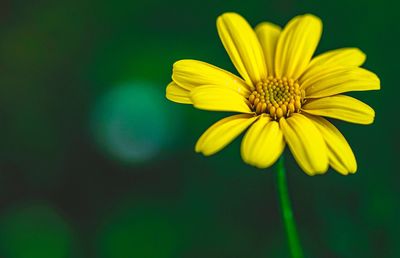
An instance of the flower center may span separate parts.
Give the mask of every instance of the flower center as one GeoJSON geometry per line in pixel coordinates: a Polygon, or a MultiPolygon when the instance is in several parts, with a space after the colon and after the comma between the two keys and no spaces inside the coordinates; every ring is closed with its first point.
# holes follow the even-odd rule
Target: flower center
{"type": "Polygon", "coordinates": [[[297,81],[285,77],[281,78],[275,78],[270,75],[266,81],[258,82],[255,89],[248,98],[251,107],[256,114],[268,113],[274,120],[284,117],[289,117],[292,113],[299,112],[304,96],[304,90],[301,89],[297,81]]]}

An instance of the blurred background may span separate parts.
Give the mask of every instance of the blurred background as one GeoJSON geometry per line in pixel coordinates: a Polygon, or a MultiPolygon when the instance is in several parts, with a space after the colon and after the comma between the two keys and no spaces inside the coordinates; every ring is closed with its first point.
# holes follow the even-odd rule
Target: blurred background
{"type": "Polygon", "coordinates": [[[399,169],[395,162],[400,146],[399,129],[397,99],[400,92],[398,82],[399,39],[398,12],[400,5],[393,1],[360,0],[314,1],[309,0],[229,1],[185,1],[181,0],[115,1],[62,0],[58,1],[33,1],[3,0],[0,7],[0,258],[201,258],[205,257],[232,258],[290,257],[277,201],[275,169],[259,170],[243,164],[239,156],[239,139],[215,156],[205,158],[194,152],[194,144],[204,130],[226,114],[206,112],[165,100],[165,87],[169,83],[173,61],[186,58],[202,60],[235,72],[218,38],[215,26],[216,17],[226,11],[236,11],[246,17],[252,25],[267,20],[282,25],[295,15],[308,12],[318,15],[324,21],[324,32],[317,53],[336,48],[354,46],[361,48],[369,56],[365,66],[378,74],[382,82],[382,91],[353,94],[376,109],[376,122],[369,127],[335,122],[351,144],[358,160],[358,174],[344,177],[330,170],[325,176],[309,177],[300,171],[290,154],[286,152],[289,186],[302,243],[307,257],[346,258],[400,257],[398,238],[400,231],[398,195],[399,169]]]}

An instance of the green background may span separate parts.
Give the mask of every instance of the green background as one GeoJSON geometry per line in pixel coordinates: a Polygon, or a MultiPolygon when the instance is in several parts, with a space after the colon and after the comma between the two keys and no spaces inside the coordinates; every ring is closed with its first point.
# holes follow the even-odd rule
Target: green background
{"type": "Polygon", "coordinates": [[[376,121],[371,127],[335,122],[351,144],[358,161],[358,174],[345,177],[330,170],[325,176],[308,177],[298,168],[289,152],[285,153],[289,185],[301,239],[307,257],[363,257],[400,257],[399,239],[400,231],[398,195],[399,167],[396,161],[399,151],[398,95],[399,38],[398,11],[400,6],[393,1],[338,0],[334,1],[207,1],[65,1],[4,1],[0,6],[0,258],[81,258],[88,257],[111,258],[290,257],[277,201],[275,169],[259,170],[245,165],[239,156],[239,139],[215,156],[205,158],[194,152],[194,144],[203,131],[225,114],[206,112],[165,100],[165,86],[169,83],[173,61],[186,58],[202,60],[232,71],[233,67],[218,38],[215,26],[216,17],[225,11],[235,11],[246,17],[253,26],[266,19],[282,26],[295,15],[308,12],[320,16],[324,23],[324,32],[317,52],[343,47],[360,47],[368,56],[365,67],[377,73],[382,83],[382,91],[351,94],[370,104],[376,110],[376,121]]]}

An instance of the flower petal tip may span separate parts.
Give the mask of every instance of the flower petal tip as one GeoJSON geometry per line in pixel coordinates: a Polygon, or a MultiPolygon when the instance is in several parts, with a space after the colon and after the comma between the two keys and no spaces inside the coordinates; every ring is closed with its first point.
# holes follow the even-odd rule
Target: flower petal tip
{"type": "Polygon", "coordinates": [[[226,12],[222,13],[221,15],[219,15],[217,19],[222,18],[226,18],[235,16],[236,17],[241,17],[243,18],[241,15],[236,12],[226,12]]]}
{"type": "Polygon", "coordinates": [[[273,23],[269,22],[263,22],[259,23],[255,28],[255,31],[258,32],[263,29],[266,28],[273,30],[279,31],[279,32],[281,31],[281,27],[273,23]]]}
{"type": "Polygon", "coordinates": [[[348,170],[350,169],[345,169],[341,170],[336,168],[333,169],[338,173],[343,176],[347,176],[355,174],[357,171],[357,169],[353,170],[355,169],[348,170]]]}
{"type": "Polygon", "coordinates": [[[302,15],[301,15],[303,19],[309,19],[315,22],[317,22],[322,24],[322,20],[316,15],[310,13],[306,13],[302,15]]]}
{"type": "Polygon", "coordinates": [[[358,48],[354,48],[354,49],[357,53],[357,56],[358,54],[360,60],[362,60],[361,64],[362,64],[366,61],[367,57],[367,56],[362,50],[358,48]]]}
{"type": "Polygon", "coordinates": [[[317,170],[312,171],[308,170],[307,170],[304,168],[301,169],[309,176],[315,176],[322,175],[327,173],[329,167],[327,162],[327,164],[326,167],[322,168],[322,167],[317,170]]]}
{"type": "Polygon", "coordinates": [[[189,98],[189,96],[190,92],[185,89],[184,89],[179,86],[173,81],[174,82],[169,83],[166,88],[165,95],[168,100],[178,103],[185,104],[190,104],[192,103],[189,98]]]}

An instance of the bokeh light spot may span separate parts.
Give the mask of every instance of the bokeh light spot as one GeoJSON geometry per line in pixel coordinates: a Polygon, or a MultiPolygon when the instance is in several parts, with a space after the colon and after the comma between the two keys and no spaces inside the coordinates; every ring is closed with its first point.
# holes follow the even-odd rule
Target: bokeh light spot
{"type": "Polygon", "coordinates": [[[71,250],[72,237],[71,232],[67,224],[52,208],[38,204],[15,208],[2,215],[0,223],[0,243],[1,257],[14,258],[64,258],[69,257],[71,250]]]}
{"type": "Polygon", "coordinates": [[[91,126],[95,140],[101,150],[118,160],[129,164],[145,162],[155,157],[172,143],[176,141],[179,134],[179,128],[180,117],[179,112],[174,111],[168,106],[165,98],[164,87],[158,87],[148,82],[132,82],[123,84],[112,89],[104,94],[98,101],[95,106],[91,121],[91,126]]]}
{"type": "Polygon", "coordinates": [[[145,258],[168,258],[177,257],[178,239],[178,233],[177,225],[169,214],[168,216],[165,211],[155,208],[142,207],[138,208],[125,208],[112,215],[105,223],[100,232],[98,242],[100,257],[105,258],[132,258],[136,257],[145,258]]]}

